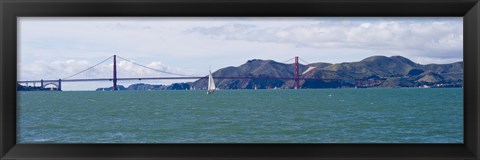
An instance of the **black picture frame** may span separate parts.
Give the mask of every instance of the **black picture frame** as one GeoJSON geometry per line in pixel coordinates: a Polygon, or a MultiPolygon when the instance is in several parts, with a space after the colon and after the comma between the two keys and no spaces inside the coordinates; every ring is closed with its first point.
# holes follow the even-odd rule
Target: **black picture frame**
{"type": "Polygon", "coordinates": [[[242,0],[97,0],[0,0],[0,46],[1,50],[0,59],[0,155],[1,159],[134,159],[461,159],[476,160],[480,159],[479,94],[480,56],[480,4],[478,0],[296,0],[242,0]],[[370,16],[397,16],[408,17],[431,16],[451,16],[464,17],[464,144],[16,144],[16,119],[17,35],[17,17],[86,17],[97,16],[106,17],[125,16],[132,17],[155,16],[266,16],[270,17],[281,16],[295,17],[300,16],[347,16],[351,17],[370,16]]]}

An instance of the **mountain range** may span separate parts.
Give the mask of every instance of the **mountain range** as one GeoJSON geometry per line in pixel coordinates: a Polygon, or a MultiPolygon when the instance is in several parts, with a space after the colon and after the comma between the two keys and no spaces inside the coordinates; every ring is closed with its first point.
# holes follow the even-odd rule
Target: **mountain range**
{"type": "MultiPolygon", "coordinates": [[[[299,77],[305,79],[299,81],[300,88],[320,88],[381,87],[389,88],[404,87],[463,87],[463,70],[464,66],[463,62],[458,62],[447,64],[430,64],[424,65],[416,63],[402,56],[372,56],[357,62],[347,62],[334,64],[321,62],[308,64],[299,64],[299,77]]],[[[294,80],[284,79],[276,79],[271,77],[293,78],[295,65],[282,63],[271,60],[252,59],[239,66],[231,66],[220,69],[212,73],[218,89],[272,89],[276,88],[281,89],[290,89],[294,87],[294,80]],[[215,77],[251,77],[243,79],[215,79],[215,77]]],[[[171,85],[134,84],[124,89],[129,90],[170,90],[199,89],[206,89],[207,85],[207,79],[203,78],[196,81],[187,83],[175,83],[171,85]]]]}

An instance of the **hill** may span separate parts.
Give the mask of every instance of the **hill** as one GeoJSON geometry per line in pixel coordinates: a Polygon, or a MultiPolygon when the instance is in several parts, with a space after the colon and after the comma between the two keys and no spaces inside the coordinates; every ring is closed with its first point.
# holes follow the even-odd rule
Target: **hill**
{"type": "MultiPolygon", "coordinates": [[[[448,64],[432,64],[424,65],[418,64],[402,56],[394,56],[390,57],[382,56],[372,56],[357,62],[348,62],[335,64],[325,63],[299,64],[299,70],[302,78],[331,79],[339,79],[339,81],[325,80],[300,80],[301,88],[330,88],[361,87],[416,87],[426,85],[435,87],[461,87],[463,82],[463,62],[459,62],[448,64]]],[[[254,77],[249,79],[216,79],[217,88],[224,89],[252,89],[256,87],[259,89],[284,88],[293,88],[294,80],[268,79],[268,77],[294,77],[294,64],[286,64],[277,62],[270,60],[265,60],[253,59],[237,67],[228,67],[220,69],[212,73],[213,77],[254,77]]],[[[205,89],[207,86],[207,79],[201,79],[192,83],[192,86],[198,89],[205,89]]]]}

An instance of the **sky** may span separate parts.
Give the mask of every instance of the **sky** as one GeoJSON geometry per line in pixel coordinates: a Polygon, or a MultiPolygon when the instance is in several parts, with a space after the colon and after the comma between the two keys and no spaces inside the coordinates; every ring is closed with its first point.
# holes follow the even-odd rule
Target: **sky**
{"type": "MultiPolygon", "coordinates": [[[[444,64],[463,60],[463,17],[457,17],[343,17],[147,17],[124,17],[120,18],[104,17],[91,18],[85,17],[56,18],[52,17],[19,17],[18,22],[18,80],[60,79],[70,76],[96,64],[114,55],[130,60],[131,63],[117,58],[119,77],[127,77],[148,75],[152,77],[173,76],[133,65],[132,62],[154,69],[186,75],[206,76],[210,67],[212,71],[229,66],[238,66],[252,59],[266,59],[289,63],[294,63],[288,60],[299,55],[302,64],[321,62],[335,63],[359,61],[365,58],[376,55],[391,56],[403,56],[421,64],[444,64]]],[[[113,61],[110,59],[96,66],[95,73],[85,72],[71,78],[106,78],[111,76],[113,61]]],[[[111,82],[71,82],[62,84],[62,90],[93,90],[99,87],[111,87],[111,82]]],[[[185,82],[193,80],[176,81],[166,80],[157,80],[153,81],[119,81],[120,85],[127,86],[134,83],[163,84],[167,85],[176,82],[185,82]]]]}

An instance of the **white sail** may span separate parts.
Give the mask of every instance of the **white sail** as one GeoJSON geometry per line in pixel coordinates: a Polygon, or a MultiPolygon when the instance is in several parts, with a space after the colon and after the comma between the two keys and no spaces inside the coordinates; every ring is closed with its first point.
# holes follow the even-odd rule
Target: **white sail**
{"type": "Polygon", "coordinates": [[[207,90],[208,88],[207,92],[208,94],[213,93],[214,90],[216,90],[216,88],[213,77],[212,76],[211,72],[210,70],[208,81],[208,86],[207,90]]]}

